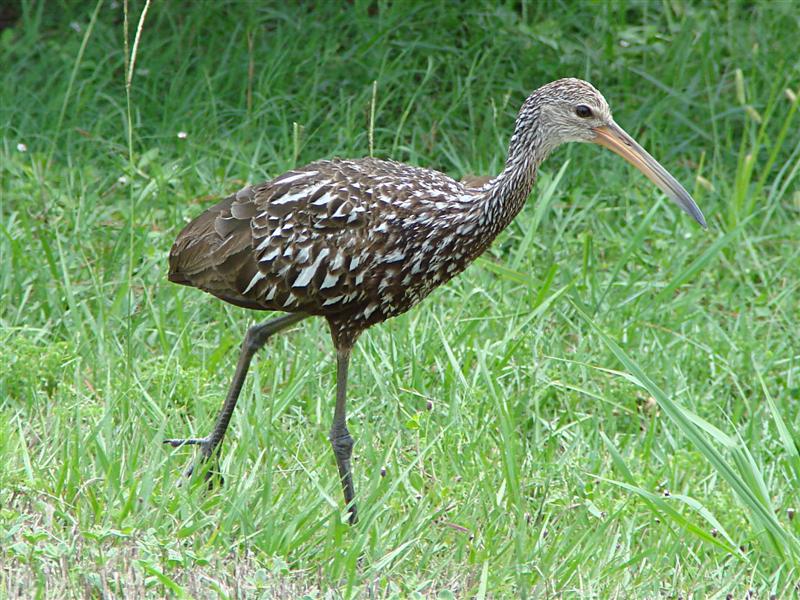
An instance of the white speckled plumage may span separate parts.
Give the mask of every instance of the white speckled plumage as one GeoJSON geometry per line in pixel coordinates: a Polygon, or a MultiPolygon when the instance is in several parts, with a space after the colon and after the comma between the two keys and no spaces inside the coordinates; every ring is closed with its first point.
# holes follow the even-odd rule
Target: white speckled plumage
{"type": "Polygon", "coordinates": [[[365,328],[409,309],[436,288],[459,273],[484,250],[521,210],[533,186],[538,166],[556,146],[569,141],[595,141],[597,126],[614,123],[603,95],[587,82],[564,78],[539,88],[525,101],[516,120],[505,168],[497,177],[477,187],[462,183],[440,172],[375,158],[319,161],[288,172],[268,182],[244,188],[197,218],[181,232],[170,254],[170,280],[198,287],[234,304],[260,310],[277,310],[327,316],[336,337],[349,346],[365,328]],[[591,111],[591,119],[575,117],[575,107],[582,105],[591,111]]]}
{"type": "MultiPolygon", "coordinates": [[[[171,256],[171,279],[187,282],[235,304],[253,308],[325,315],[338,329],[353,339],[364,328],[405,311],[427,296],[431,290],[459,273],[486,247],[505,224],[519,211],[528,190],[520,190],[506,206],[493,207],[488,196],[495,188],[471,189],[441,173],[386,160],[370,159],[320,161],[282,175],[271,182],[245,188],[213,207],[213,231],[199,248],[193,222],[177,240],[171,256]],[[481,236],[472,223],[483,218],[485,224],[481,236]],[[489,220],[497,226],[487,229],[489,220]],[[191,249],[203,251],[199,257],[191,249]]],[[[533,184],[531,175],[522,183],[533,184]]]]}

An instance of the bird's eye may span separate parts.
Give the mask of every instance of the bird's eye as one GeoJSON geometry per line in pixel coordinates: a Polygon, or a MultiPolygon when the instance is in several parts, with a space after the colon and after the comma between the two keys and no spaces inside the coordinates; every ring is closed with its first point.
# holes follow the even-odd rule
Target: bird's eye
{"type": "Polygon", "coordinates": [[[585,105],[578,105],[575,110],[576,115],[582,118],[590,118],[593,114],[591,108],[585,105]]]}

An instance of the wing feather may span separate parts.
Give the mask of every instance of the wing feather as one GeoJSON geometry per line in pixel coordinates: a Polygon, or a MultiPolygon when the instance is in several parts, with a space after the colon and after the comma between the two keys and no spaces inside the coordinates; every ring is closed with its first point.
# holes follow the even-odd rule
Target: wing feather
{"type": "Polygon", "coordinates": [[[383,297],[387,303],[397,302],[404,292],[391,278],[415,277],[406,247],[423,245],[428,229],[419,223],[435,214],[441,198],[461,194],[465,187],[442,174],[393,162],[370,159],[348,161],[335,159],[313,163],[286,173],[269,182],[244,188],[197,217],[179,234],[170,254],[170,281],[203,289],[231,303],[250,308],[329,315],[350,309],[360,303],[372,307],[377,297],[383,297]]]}

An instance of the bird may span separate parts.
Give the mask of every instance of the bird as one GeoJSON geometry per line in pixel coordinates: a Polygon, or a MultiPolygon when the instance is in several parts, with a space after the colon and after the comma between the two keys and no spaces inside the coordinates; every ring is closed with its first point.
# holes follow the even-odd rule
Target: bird
{"type": "MultiPolygon", "coordinates": [[[[346,421],[347,379],[351,353],[360,335],[370,327],[409,310],[472,263],[515,218],[531,194],[539,166],[551,152],[566,142],[586,142],[605,146],[631,163],[705,229],[707,225],[701,210],[679,182],[615,122],[606,99],[591,83],[575,78],[564,78],[543,85],[528,95],[517,115],[504,167],[496,177],[459,182],[442,172],[377,158],[319,160],[287,172],[267,182],[242,188],[190,221],[179,234],[169,254],[169,281],[195,287],[240,308],[286,313],[249,327],[243,340],[234,376],[210,434],[203,438],[165,439],[170,446],[198,445],[204,462],[217,456],[254,354],[274,335],[309,317],[326,318],[336,353],[336,392],[330,439],[344,496],[346,516],[351,525],[359,521],[351,463],[354,442],[346,421]]],[[[191,478],[195,462],[183,474],[191,478]]]]}

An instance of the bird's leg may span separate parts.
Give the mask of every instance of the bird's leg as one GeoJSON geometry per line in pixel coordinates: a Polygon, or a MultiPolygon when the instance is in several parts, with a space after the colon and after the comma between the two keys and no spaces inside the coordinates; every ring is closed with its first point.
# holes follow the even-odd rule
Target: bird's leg
{"type": "MultiPolygon", "coordinates": [[[[202,459],[207,462],[214,454],[225,434],[242,388],[252,358],[258,350],[262,348],[271,336],[308,316],[302,313],[279,317],[249,328],[242,345],[235,373],[223,405],[217,416],[215,424],[210,435],[202,438],[168,439],[163,442],[177,448],[184,445],[199,445],[201,449],[202,459]]],[[[187,470],[184,475],[189,478],[194,470],[194,463],[187,470]]],[[[212,473],[206,472],[206,480],[210,481],[212,473]]]]}
{"type": "Polygon", "coordinates": [[[330,440],[335,456],[346,503],[349,513],[349,523],[353,526],[357,521],[357,509],[354,499],[355,495],[350,461],[354,442],[346,426],[346,391],[348,367],[351,348],[338,348],[337,353],[337,382],[336,401],[333,424],[330,433],[330,440]]]}

